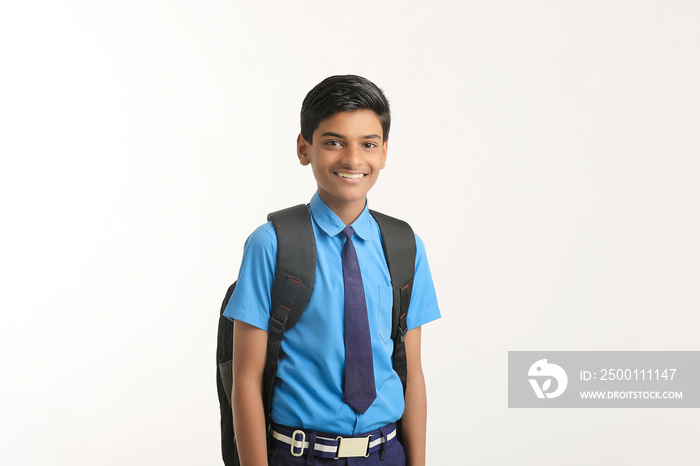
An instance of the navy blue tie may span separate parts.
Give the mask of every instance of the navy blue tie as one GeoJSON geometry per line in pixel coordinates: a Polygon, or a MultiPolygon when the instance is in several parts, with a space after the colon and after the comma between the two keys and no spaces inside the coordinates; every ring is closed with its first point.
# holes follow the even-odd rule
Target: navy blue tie
{"type": "Polygon", "coordinates": [[[345,296],[345,368],[344,401],[360,414],[364,414],[376,398],[376,394],[370,332],[364,290],[357,255],[352,239],[354,232],[353,227],[347,226],[343,231],[347,238],[342,253],[343,272],[345,296]]]}

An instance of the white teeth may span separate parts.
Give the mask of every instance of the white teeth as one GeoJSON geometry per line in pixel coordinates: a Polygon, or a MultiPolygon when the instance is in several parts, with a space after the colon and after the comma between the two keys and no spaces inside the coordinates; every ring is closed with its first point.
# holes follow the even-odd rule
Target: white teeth
{"type": "Polygon", "coordinates": [[[364,174],[352,174],[340,172],[336,172],[338,176],[343,178],[358,179],[364,177],[364,174]]]}

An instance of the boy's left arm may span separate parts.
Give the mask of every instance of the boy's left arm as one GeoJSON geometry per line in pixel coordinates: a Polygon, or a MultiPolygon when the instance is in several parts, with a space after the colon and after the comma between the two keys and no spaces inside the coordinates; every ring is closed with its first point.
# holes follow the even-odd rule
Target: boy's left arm
{"type": "Polygon", "coordinates": [[[407,383],[405,399],[405,410],[402,421],[403,434],[408,466],[424,466],[426,455],[426,435],[427,401],[426,390],[421,361],[421,327],[417,327],[406,334],[405,341],[407,360],[407,383]]]}

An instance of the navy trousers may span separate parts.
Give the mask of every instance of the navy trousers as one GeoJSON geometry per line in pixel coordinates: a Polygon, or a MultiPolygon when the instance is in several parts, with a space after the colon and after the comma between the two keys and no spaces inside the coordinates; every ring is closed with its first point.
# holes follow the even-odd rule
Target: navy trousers
{"type": "Polygon", "coordinates": [[[292,456],[289,446],[283,447],[275,442],[271,442],[268,451],[269,466],[324,466],[328,465],[337,466],[406,466],[406,458],[404,449],[399,441],[395,441],[381,449],[371,454],[367,457],[334,459],[315,457],[312,451],[308,450],[304,451],[303,456],[298,457],[292,456]]]}

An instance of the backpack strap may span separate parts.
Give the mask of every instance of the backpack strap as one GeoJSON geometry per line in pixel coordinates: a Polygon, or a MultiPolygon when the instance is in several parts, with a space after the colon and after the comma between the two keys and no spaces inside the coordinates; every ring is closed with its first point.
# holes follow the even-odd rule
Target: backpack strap
{"type": "Polygon", "coordinates": [[[382,237],[382,244],[390,275],[393,291],[392,328],[392,338],[394,342],[393,361],[394,369],[400,377],[405,395],[407,379],[407,365],[405,345],[404,341],[407,331],[407,314],[411,298],[415,268],[416,244],[414,232],[406,222],[375,211],[370,209],[371,214],[379,226],[382,237]]]}
{"type": "Polygon", "coordinates": [[[271,410],[272,391],[278,367],[279,350],[284,337],[285,330],[292,328],[298,321],[310,298],[316,269],[316,245],[310,216],[307,205],[300,204],[268,215],[268,220],[272,222],[275,229],[278,245],[275,278],[271,293],[271,312],[269,324],[266,361],[263,376],[263,401],[268,423],[271,410]]]}

